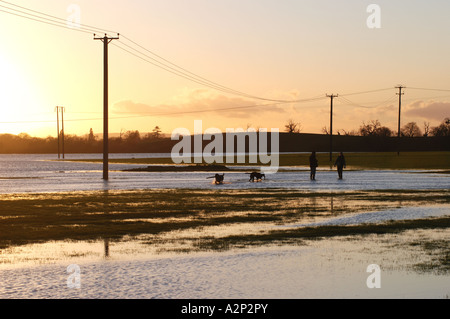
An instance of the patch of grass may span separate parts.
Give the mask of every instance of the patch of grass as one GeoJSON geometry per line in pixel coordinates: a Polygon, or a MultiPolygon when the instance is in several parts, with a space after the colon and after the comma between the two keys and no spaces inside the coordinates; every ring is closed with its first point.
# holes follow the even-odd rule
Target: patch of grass
{"type": "Polygon", "coordinates": [[[422,241],[418,242],[416,241],[409,244],[413,246],[420,247],[426,254],[430,256],[431,260],[428,262],[422,262],[414,265],[414,270],[421,272],[426,272],[433,271],[438,273],[445,274],[450,272],[450,241],[446,240],[434,240],[430,241],[422,241]]]}
{"type": "MultiPolygon", "coordinates": [[[[300,223],[318,218],[335,217],[339,214],[366,211],[396,207],[400,201],[404,205],[441,204],[450,202],[449,191],[364,192],[320,193],[301,191],[287,191],[282,189],[230,190],[182,190],[111,191],[107,192],[85,192],[73,193],[4,195],[0,196],[0,247],[5,248],[9,246],[60,240],[95,240],[107,238],[117,241],[126,236],[138,236],[142,234],[158,235],[169,232],[215,226],[226,228],[235,225],[247,225],[251,226],[256,224],[277,225],[300,223]]],[[[385,232],[384,227],[362,226],[358,228],[336,227],[326,227],[297,230],[285,230],[268,234],[250,235],[250,240],[244,242],[265,242],[315,237],[351,234],[361,234],[365,232],[385,232]]],[[[231,237],[227,240],[239,242],[243,237],[231,237]]],[[[408,227],[408,224],[397,224],[401,228],[408,227]]]]}

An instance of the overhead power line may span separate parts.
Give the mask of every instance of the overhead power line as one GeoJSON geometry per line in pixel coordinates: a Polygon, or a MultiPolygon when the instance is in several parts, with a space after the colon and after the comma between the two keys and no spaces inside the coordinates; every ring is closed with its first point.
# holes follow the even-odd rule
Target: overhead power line
{"type": "MultiPolygon", "coordinates": [[[[114,43],[113,45],[129,54],[166,71],[188,80],[219,91],[229,94],[239,96],[250,99],[253,99],[271,102],[284,103],[296,103],[302,100],[293,100],[271,99],[253,95],[227,87],[216,82],[207,79],[183,68],[157,55],[161,61],[145,53],[138,49],[131,47],[131,46],[121,42],[121,44],[114,43]],[[131,50],[125,49],[122,45],[130,49],[131,50]]],[[[148,52],[152,52],[146,49],[144,49],[148,52]]],[[[123,38],[129,39],[122,35],[123,38]]],[[[141,48],[143,46],[137,45],[141,48]]],[[[132,43],[137,44],[134,41],[132,43]]]]}
{"type": "Polygon", "coordinates": [[[394,101],[396,98],[396,96],[393,96],[387,100],[384,101],[373,106],[362,105],[354,102],[342,96],[340,96],[340,98],[338,101],[342,104],[347,104],[351,106],[362,108],[370,109],[374,109],[385,105],[389,103],[394,101]]]}
{"type": "MultiPolygon", "coordinates": [[[[116,43],[112,44],[127,53],[168,72],[185,79],[221,92],[246,98],[279,103],[295,103],[304,102],[301,100],[273,99],[257,96],[237,90],[231,88],[210,80],[174,63],[150,50],[125,35],[121,34],[121,37],[130,44],[121,41],[120,45],[116,43]]],[[[71,27],[67,25],[67,19],[65,19],[36,10],[17,5],[4,0],[0,0],[3,5],[0,4],[0,7],[8,10],[0,10],[2,12],[31,20],[66,29],[87,33],[112,33],[117,34],[117,32],[85,24],[80,24],[75,27],[71,27]]],[[[383,89],[345,94],[342,97],[362,94],[378,92],[391,89],[388,89],[383,89]]]]}
{"type": "Polygon", "coordinates": [[[24,16],[16,13],[10,12],[3,10],[0,9],[0,12],[3,12],[12,15],[24,18],[30,20],[35,21],[49,25],[72,30],[87,33],[91,33],[91,32],[84,30],[75,28],[71,28],[66,25],[61,24],[43,20],[41,20],[27,16],[24,16]]]}
{"type": "MultiPolygon", "coordinates": [[[[143,46],[132,40],[128,37],[123,37],[128,41],[140,49],[135,48],[125,43],[121,43],[131,50],[128,50],[118,45],[114,45],[132,55],[140,58],[145,61],[166,71],[186,79],[211,88],[230,94],[237,95],[251,99],[256,99],[273,102],[288,102],[287,100],[271,99],[260,97],[236,90],[209,80],[176,64],[149,50],[143,46]],[[141,50],[150,53],[152,56],[142,52],[141,50]]],[[[0,2],[10,6],[0,5],[0,7],[8,10],[0,10],[2,12],[16,16],[58,27],[86,33],[111,33],[113,31],[88,25],[80,24],[75,27],[71,27],[67,25],[67,20],[35,10],[13,4],[3,0],[0,0],[0,2]]]]}
{"type": "Polygon", "coordinates": [[[341,97],[351,96],[358,95],[367,94],[371,93],[375,93],[385,91],[392,90],[392,88],[385,88],[383,89],[379,89],[367,91],[357,92],[347,94],[343,94],[339,96],[341,97]]]}
{"type": "Polygon", "coordinates": [[[421,88],[411,87],[407,87],[408,89],[417,90],[435,91],[444,92],[450,92],[450,89],[443,89],[427,88],[421,88]]]}
{"type": "MultiPolygon", "coordinates": [[[[134,113],[139,115],[120,117],[111,117],[112,120],[118,119],[137,118],[148,116],[168,116],[212,112],[219,112],[260,107],[273,107],[278,105],[303,103],[322,100],[328,97],[323,96],[306,99],[294,99],[290,100],[278,99],[271,99],[246,93],[212,81],[177,64],[148,49],[130,38],[121,34],[123,41],[118,44],[114,43],[112,44],[125,52],[165,71],[185,79],[224,93],[242,97],[248,99],[259,100],[272,103],[264,104],[256,104],[233,107],[212,109],[161,113],[154,112],[142,113],[134,113]]],[[[0,0],[0,12],[26,19],[33,21],[74,31],[92,34],[105,34],[112,33],[117,34],[117,32],[84,24],[78,24],[75,26],[69,26],[66,19],[28,8],[6,1],[0,0]]],[[[361,105],[350,100],[346,97],[375,93],[392,90],[392,88],[381,89],[343,94],[339,95],[338,101],[342,104],[346,103],[352,106],[364,108],[373,109],[390,102],[395,98],[395,96],[386,101],[374,106],[361,105]]],[[[450,92],[450,89],[423,88],[411,87],[407,89],[442,92],[450,92]]],[[[37,123],[53,123],[53,121],[21,121],[17,122],[0,122],[2,124],[37,123]]],[[[103,120],[103,118],[92,118],[88,119],[67,119],[66,121],[72,122],[77,121],[92,121],[103,120]]],[[[398,95],[403,95],[401,92],[402,86],[398,95]]]]}
{"type": "Polygon", "coordinates": [[[67,25],[67,19],[62,18],[58,17],[39,11],[31,9],[12,3],[2,0],[0,2],[10,6],[0,5],[3,8],[11,11],[0,10],[2,12],[10,14],[35,21],[69,29],[74,31],[78,31],[86,33],[90,33],[94,32],[101,33],[116,33],[116,32],[109,30],[88,25],[83,24],[79,24],[75,27],[71,27],[67,25]]]}
{"type": "MultiPolygon", "coordinates": [[[[161,117],[166,116],[185,115],[189,114],[206,113],[217,112],[238,110],[245,109],[261,107],[272,107],[285,104],[292,103],[290,102],[279,102],[277,103],[257,104],[244,106],[230,107],[213,109],[188,111],[172,112],[134,112],[129,114],[137,114],[135,115],[114,117],[110,117],[111,120],[127,119],[157,116],[161,117]]],[[[43,121],[22,121],[4,122],[0,122],[0,124],[20,124],[43,123],[54,123],[53,120],[43,121]]],[[[98,118],[70,119],[65,119],[66,122],[96,121],[104,120],[100,117],[98,118]]],[[[320,98],[316,98],[306,99],[297,103],[316,101],[325,99],[325,96],[320,98]]]]}
{"type": "MultiPolygon", "coordinates": [[[[149,50],[127,37],[123,36],[124,39],[130,42],[140,48],[146,52],[152,55],[151,56],[136,49],[127,44],[123,43],[122,44],[141,55],[151,60],[151,61],[144,59],[143,60],[158,67],[162,68],[167,71],[175,74],[187,79],[212,88],[227,93],[241,96],[249,98],[275,102],[288,102],[285,100],[279,100],[263,98],[251,95],[228,87],[209,80],[178,65],[172,62],[149,50]],[[152,63],[153,60],[156,64],[152,63]]],[[[118,45],[116,46],[120,48],[129,53],[136,56],[135,54],[124,49],[118,45]]]]}

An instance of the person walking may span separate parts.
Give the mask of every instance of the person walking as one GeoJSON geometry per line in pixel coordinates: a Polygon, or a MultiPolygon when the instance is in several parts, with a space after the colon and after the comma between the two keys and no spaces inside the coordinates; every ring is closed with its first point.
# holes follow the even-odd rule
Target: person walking
{"type": "Polygon", "coordinates": [[[316,152],[312,152],[312,153],[309,159],[311,172],[310,175],[310,180],[315,180],[316,170],[318,166],[318,161],[316,157],[316,152]]]}
{"type": "Polygon", "coordinates": [[[343,169],[346,168],[346,161],[344,156],[342,152],[341,151],[334,165],[336,167],[337,167],[339,178],[339,180],[342,180],[343,178],[343,169]]]}

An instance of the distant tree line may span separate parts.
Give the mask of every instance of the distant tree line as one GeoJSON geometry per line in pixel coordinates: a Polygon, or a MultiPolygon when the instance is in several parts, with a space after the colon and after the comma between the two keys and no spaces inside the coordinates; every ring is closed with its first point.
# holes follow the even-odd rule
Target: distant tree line
{"type": "MultiPolygon", "coordinates": [[[[109,137],[109,147],[111,153],[159,152],[163,150],[165,151],[170,140],[162,137],[161,128],[155,127],[151,133],[143,135],[138,131],[129,131],[122,133],[117,137],[109,137]]],[[[56,153],[58,148],[58,138],[49,136],[45,138],[33,137],[26,133],[22,133],[18,135],[6,134],[0,134],[0,153],[5,154],[45,154],[56,153]]],[[[103,150],[103,139],[97,137],[92,128],[87,135],[81,136],[64,134],[64,153],[101,153],[103,150]]],[[[60,143],[61,154],[63,152],[62,143],[60,143]]],[[[63,138],[61,133],[60,139],[63,138]]]]}
{"type": "MultiPolygon", "coordinates": [[[[423,131],[416,122],[409,122],[402,127],[400,131],[400,136],[405,137],[445,137],[450,136],[450,118],[446,118],[441,124],[435,127],[431,128],[429,122],[423,122],[423,131]]],[[[363,122],[359,129],[350,131],[340,130],[336,133],[339,135],[354,136],[369,136],[392,137],[398,136],[398,132],[382,125],[379,120],[372,120],[367,123],[363,122]]],[[[328,127],[324,127],[321,132],[328,135],[330,134],[328,127]]]]}
{"type": "MultiPolygon", "coordinates": [[[[156,126],[151,133],[143,134],[136,130],[121,132],[119,137],[109,137],[109,148],[111,153],[165,153],[170,152],[175,142],[168,138],[163,136],[161,128],[156,126]]],[[[25,133],[17,135],[7,134],[0,134],[0,153],[5,154],[51,154],[57,153],[58,138],[49,136],[45,138],[32,137],[25,133]]],[[[83,136],[69,135],[64,135],[64,153],[101,153],[103,150],[103,140],[96,135],[91,128],[89,133],[83,136]]],[[[441,124],[435,127],[430,127],[429,123],[424,123],[423,130],[414,122],[408,123],[403,126],[401,130],[401,136],[411,138],[422,137],[450,137],[450,118],[446,118],[441,124]]],[[[373,120],[367,123],[363,123],[357,131],[349,131],[339,130],[337,134],[345,136],[378,137],[393,137],[398,136],[396,132],[384,126],[377,120],[373,120]]],[[[281,141],[282,143],[281,147],[289,148],[290,141],[289,136],[298,136],[302,129],[301,124],[293,120],[289,120],[285,127],[286,134],[281,141]]],[[[323,133],[329,135],[327,128],[323,128],[323,133]]]]}

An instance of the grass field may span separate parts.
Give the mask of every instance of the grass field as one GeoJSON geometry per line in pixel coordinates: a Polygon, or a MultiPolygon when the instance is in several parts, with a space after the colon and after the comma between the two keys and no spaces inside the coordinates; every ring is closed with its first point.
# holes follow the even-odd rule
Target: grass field
{"type": "MultiPolygon", "coordinates": [[[[58,241],[90,241],[106,239],[110,242],[128,240],[141,235],[151,236],[147,244],[179,252],[206,251],[220,251],[236,248],[283,244],[300,245],[305,240],[316,240],[335,237],[396,234],[411,230],[447,231],[450,226],[450,217],[444,217],[420,220],[390,221],[379,224],[365,224],[350,226],[327,226],[278,229],[274,226],[315,222],[346,214],[372,211],[403,207],[436,204],[450,204],[449,191],[359,191],[335,193],[259,189],[261,190],[166,190],[83,192],[77,193],[0,195],[0,249],[30,244],[58,241]]],[[[438,241],[428,240],[427,243],[439,251],[440,268],[449,270],[448,241],[438,241]]],[[[415,244],[420,245],[421,241],[416,239],[415,244]]]]}
{"type": "MultiPolygon", "coordinates": [[[[345,153],[348,168],[363,169],[442,169],[450,169],[450,152],[405,152],[400,154],[394,153],[345,153]]],[[[110,163],[123,164],[162,165],[173,165],[172,158],[134,158],[132,159],[110,159],[110,163]]],[[[280,166],[284,167],[309,166],[309,154],[280,154],[280,166]]],[[[329,153],[319,153],[317,156],[319,163],[319,167],[330,167],[330,158],[329,153]]],[[[237,164],[226,164],[227,166],[240,165],[262,165],[259,163],[255,164],[251,163],[247,157],[245,164],[235,163],[237,164]]],[[[102,162],[102,159],[93,160],[74,160],[82,162],[102,162]]],[[[333,154],[333,160],[337,158],[337,154],[333,154]]]]}

